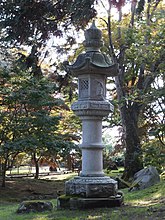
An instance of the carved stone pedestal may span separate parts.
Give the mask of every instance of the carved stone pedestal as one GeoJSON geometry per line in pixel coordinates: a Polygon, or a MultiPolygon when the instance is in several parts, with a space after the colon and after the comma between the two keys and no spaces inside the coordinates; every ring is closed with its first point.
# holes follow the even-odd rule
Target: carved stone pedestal
{"type": "Polygon", "coordinates": [[[123,198],[122,194],[117,192],[117,182],[114,180],[108,177],[104,176],[105,177],[76,177],[66,182],[65,185],[66,195],[64,196],[58,197],[58,203],[57,208],[59,209],[63,208],[76,209],[82,209],[100,207],[108,207],[121,206],[123,202],[123,198]]]}
{"type": "Polygon", "coordinates": [[[117,182],[114,180],[108,177],[75,177],[75,178],[70,180],[65,183],[66,196],[78,196],[86,198],[97,198],[95,197],[101,198],[105,198],[111,196],[115,196],[117,193],[117,182]]]}

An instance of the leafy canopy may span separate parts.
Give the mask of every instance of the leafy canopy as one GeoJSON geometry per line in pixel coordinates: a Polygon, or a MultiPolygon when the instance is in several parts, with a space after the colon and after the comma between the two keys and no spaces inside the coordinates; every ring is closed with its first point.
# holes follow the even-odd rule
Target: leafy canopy
{"type": "Polygon", "coordinates": [[[82,28],[88,23],[88,21],[96,15],[96,11],[93,6],[94,0],[78,0],[74,1],[70,0],[33,0],[19,0],[15,1],[9,0],[0,0],[0,25],[3,35],[3,39],[8,40],[12,42],[23,43],[30,45],[34,39],[41,43],[45,42],[49,37],[50,39],[51,34],[59,37],[63,35],[63,32],[67,31],[73,24],[77,29],[82,28]]]}

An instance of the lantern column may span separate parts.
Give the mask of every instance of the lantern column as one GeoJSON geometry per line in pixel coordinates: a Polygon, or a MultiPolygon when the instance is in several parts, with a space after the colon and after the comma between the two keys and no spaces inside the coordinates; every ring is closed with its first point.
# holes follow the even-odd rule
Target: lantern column
{"type": "MultiPolygon", "coordinates": [[[[117,68],[116,64],[112,64],[111,60],[104,54],[100,52],[99,48],[103,45],[102,36],[102,32],[96,27],[94,21],[92,26],[85,31],[85,38],[84,45],[86,49],[86,52],[79,55],[73,65],[68,65],[67,68],[71,71],[72,75],[78,78],[78,101],[72,104],[72,109],[75,113],[82,121],[82,142],[80,145],[82,152],[82,170],[79,176],[67,181],[65,185],[66,196],[69,196],[68,203],[68,208],[84,208],[89,207],[89,204],[95,207],[106,206],[118,206],[122,204],[123,198],[117,191],[117,182],[104,174],[103,169],[103,150],[104,146],[102,142],[102,122],[103,118],[108,116],[113,110],[113,105],[106,100],[106,80],[108,76],[112,77],[117,75],[117,68]]],[[[62,207],[67,204],[63,205],[64,199],[58,197],[58,207],[62,207]]]]}

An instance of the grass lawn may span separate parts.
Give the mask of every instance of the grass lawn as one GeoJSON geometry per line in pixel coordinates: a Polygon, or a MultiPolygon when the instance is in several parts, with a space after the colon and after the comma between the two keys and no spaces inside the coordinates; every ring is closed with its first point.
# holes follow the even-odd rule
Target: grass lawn
{"type": "MultiPolygon", "coordinates": [[[[0,220],[51,220],[55,219],[68,220],[91,220],[95,219],[116,220],[142,220],[146,219],[150,220],[165,219],[165,181],[163,180],[158,184],[146,189],[140,191],[128,192],[128,188],[123,190],[125,203],[123,206],[116,208],[101,208],[85,210],[56,210],[56,197],[55,192],[64,188],[64,180],[57,181],[57,180],[47,181],[49,180],[38,180],[38,181],[31,179],[21,179],[15,181],[15,183],[7,181],[7,185],[5,189],[0,188],[0,220]],[[37,213],[23,214],[16,214],[16,211],[21,201],[23,201],[25,195],[23,192],[27,192],[26,196],[27,200],[31,194],[38,196],[49,194],[53,193],[54,197],[53,199],[49,198],[45,200],[53,202],[54,208],[52,212],[37,213]]],[[[38,199],[40,197],[33,197],[34,199],[38,199]]]]}

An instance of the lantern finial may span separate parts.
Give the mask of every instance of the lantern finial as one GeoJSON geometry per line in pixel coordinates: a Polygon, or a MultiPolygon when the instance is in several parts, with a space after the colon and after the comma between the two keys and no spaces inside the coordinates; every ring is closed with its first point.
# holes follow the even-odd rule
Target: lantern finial
{"type": "Polygon", "coordinates": [[[91,27],[85,31],[85,37],[84,46],[86,47],[86,51],[98,51],[101,46],[103,46],[102,35],[102,34],[101,30],[97,28],[95,24],[95,20],[93,20],[91,27]]]}

